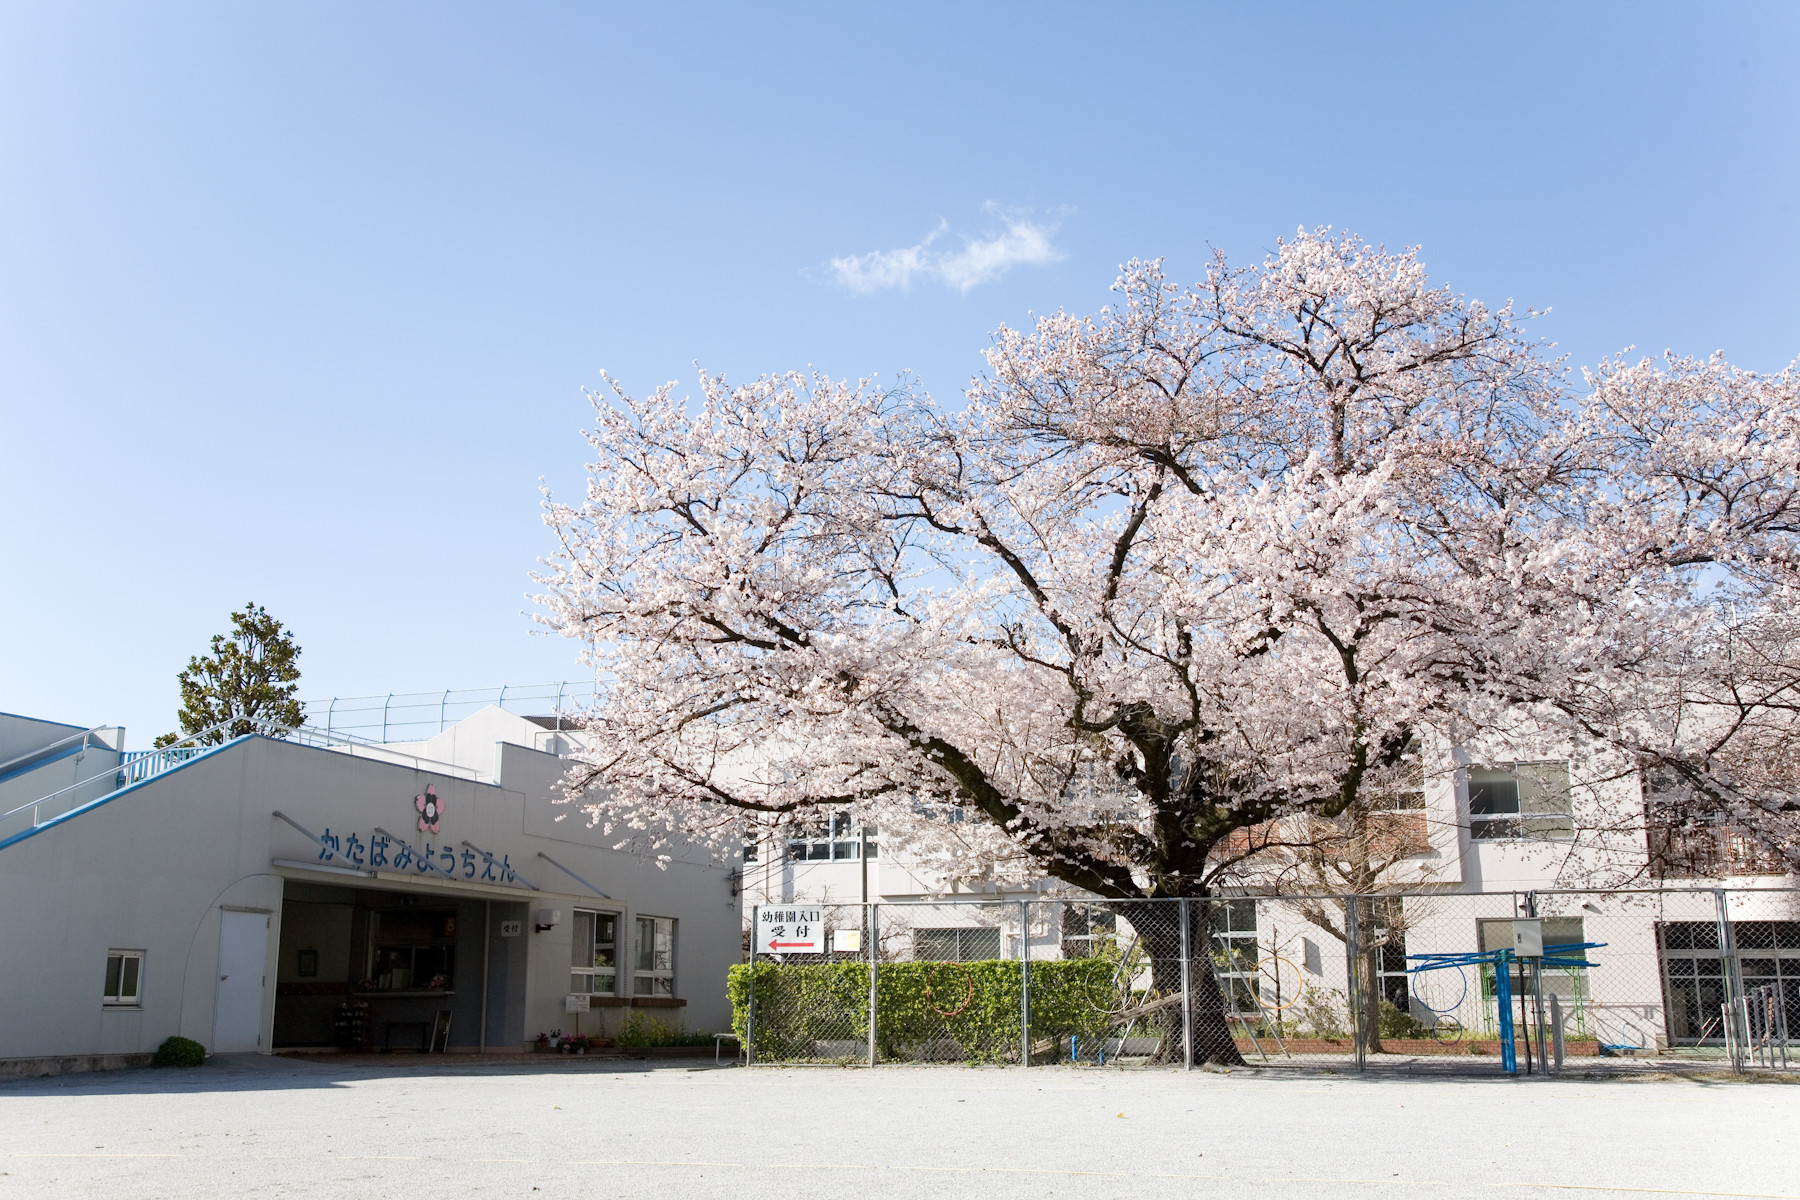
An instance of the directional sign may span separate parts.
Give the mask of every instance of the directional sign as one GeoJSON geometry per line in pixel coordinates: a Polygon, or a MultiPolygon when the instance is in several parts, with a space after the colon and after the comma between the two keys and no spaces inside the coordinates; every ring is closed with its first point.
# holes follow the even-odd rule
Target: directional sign
{"type": "Polygon", "coordinates": [[[824,953],[826,944],[826,932],[823,907],[816,905],[770,905],[757,907],[755,946],[758,953],[784,954],[789,953],[824,953]]]}

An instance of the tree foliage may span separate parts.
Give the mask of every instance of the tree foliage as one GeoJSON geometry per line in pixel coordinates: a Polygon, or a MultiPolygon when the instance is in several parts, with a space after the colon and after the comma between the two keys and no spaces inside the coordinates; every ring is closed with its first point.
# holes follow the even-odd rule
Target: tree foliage
{"type": "Polygon", "coordinates": [[[909,380],[893,388],[790,373],[734,387],[706,377],[692,406],[673,391],[596,396],[589,486],[580,504],[545,503],[562,548],[542,575],[546,623],[586,644],[609,687],[585,721],[592,739],[570,791],[623,846],[660,854],[679,836],[733,850],[742,838],[835,804],[855,806],[895,849],[950,879],[1052,876],[1106,898],[1199,896],[1312,821],[1334,821],[1400,786],[1420,737],[1554,741],[1658,773],[1666,818],[1681,824],[1727,812],[1794,856],[1795,657],[1788,619],[1800,501],[1800,374],[1756,375],[1715,359],[1613,360],[1577,379],[1523,328],[1530,316],[1431,286],[1418,259],[1322,230],[1301,233],[1248,269],[1216,259],[1199,285],[1176,287],[1155,263],[1129,263],[1115,287],[1120,302],[1090,317],[1058,313],[997,336],[961,410],[942,409],[909,380]]]}
{"type": "Polygon", "coordinates": [[[164,735],[155,742],[159,747],[211,730],[202,742],[213,745],[255,731],[259,724],[297,726],[303,722],[302,707],[296,697],[300,673],[297,663],[301,650],[280,622],[255,603],[247,603],[243,610],[231,614],[232,632],[213,636],[208,655],[193,657],[178,675],[182,704],[179,714],[180,732],[164,735]],[[228,722],[228,729],[213,729],[228,722]]]}

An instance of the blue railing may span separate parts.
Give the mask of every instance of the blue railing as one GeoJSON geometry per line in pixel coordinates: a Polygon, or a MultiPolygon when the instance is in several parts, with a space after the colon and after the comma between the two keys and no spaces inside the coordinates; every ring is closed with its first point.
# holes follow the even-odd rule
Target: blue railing
{"type": "Polygon", "coordinates": [[[168,747],[144,751],[126,752],[122,754],[117,773],[117,786],[123,786],[142,781],[195,758],[212,747],[175,745],[168,747]]]}
{"type": "MultiPolygon", "coordinates": [[[[148,751],[122,753],[118,763],[104,771],[0,814],[0,840],[41,826],[70,810],[119,788],[151,778],[218,747],[209,743],[213,737],[225,742],[233,736],[230,730],[239,720],[224,722],[190,736],[170,746],[148,751]]],[[[283,736],[285,727],[262,722],[252,722],[252,732],[272,736],[283,736]]]]}

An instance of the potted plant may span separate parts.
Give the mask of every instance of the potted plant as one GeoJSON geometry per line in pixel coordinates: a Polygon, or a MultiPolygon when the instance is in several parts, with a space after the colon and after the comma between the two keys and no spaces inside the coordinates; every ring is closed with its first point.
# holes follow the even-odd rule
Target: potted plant
{"type": "Polygon", "coordinates": [[[585,1055],[589,1046],[591,1039],[585,1035],[576,1034],[565,1039],[565,1046],[569,1048],[569,1052],[579,1055],[585,1055]]]}
{"type": "Polygon", "coordinates": [[[551,1050],[550,1037],[548,1033],[540,1032],[534,1040],[533,1045],[534,1051],[540,1053],[546,1053],[551,1050]]]}

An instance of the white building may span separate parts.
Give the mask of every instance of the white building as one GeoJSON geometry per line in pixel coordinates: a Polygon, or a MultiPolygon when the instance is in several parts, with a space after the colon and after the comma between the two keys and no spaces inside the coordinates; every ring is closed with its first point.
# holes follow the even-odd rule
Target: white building
{"type": "MultiPolygon", "coordinates": [[[[1658,829],[1638,775],[1615,764],[1539,754],[1528,758],[1443,747],[1417,793],[1378,818],[1405,853],[1379,880],[1392,899],[1358,901],[1357,920],[1377,994],[1413,1032],[1461,1029],[1471,1041],[1492,1035],[1499,1019],[1492,967],[1409,972],[1423,954],[1464,953],[1510,947],[1514,917],[1537,915],[1551,944],[1595,943],[1586,967],[1544,972],[1545,996],[1556,996],[1571,1041],[1646,1049],[1719,1044],[1727,958],[1720,940],[1734,942],[1745,988],[1769,987],[1800,1033],[1800,883],[1727,827],[1678,838],[1658,829]]],[[[860,923],[855,907],[865,899],[896,907],[880,916],[883,954],[934,959],[1017,958],[1023,933],[1034,960],[1077,954],[1118,927],[1105,910],[1053,879],[1018,887],[959,884],[884,852],[878,835],[865,838],[847,813],[809,835],[753,847],[745,864],[745,909],[754,904],[817,903],[836,907],[839,924],[860,923]]],[[[1260,1029],[1323,1026],[1351,987],[1343,903],[1291,898],[1345,890],[1279,859],[1219,889],[1226,901],[1215,906],[1215,956],[1234,1010],[1260,1029]]]]}
{"type": "Polygon", "coordinates": [[[741,957],[737,863],[716,863],[700,852],[680,855],[665,869],[605,848],[601,836],[558,800],[568,737],[531,719],[490,707],[420,743],[379,745],[301,730],[240,737],[215,747],[126,753],[122,733],[0,714],[0,964],[0,1073],[81,1068],[130,1062],[178,1034],[218,1051],[344,1048],[524,1051],[542,1031],[615,1034],[630,1014],[693,1030],[728,1029],[725,970],[741,957]],[[571,996],[585,997],[587,1012],[571,1013],[571,996]]]}

